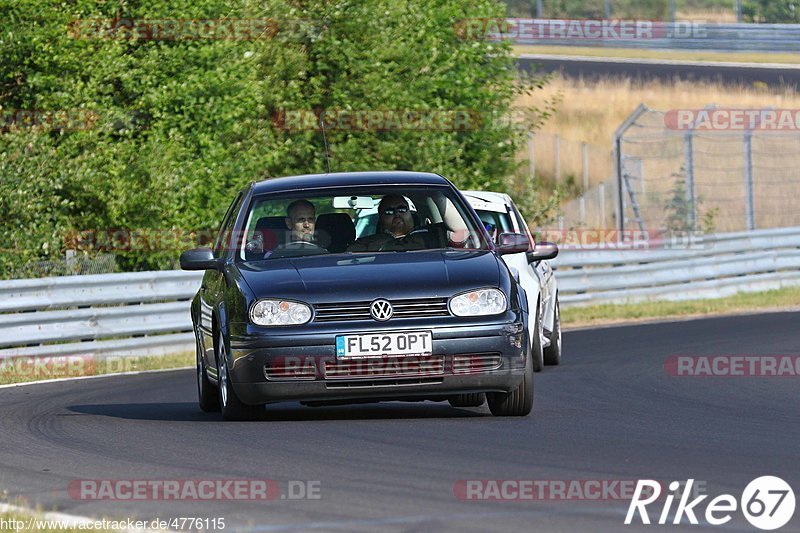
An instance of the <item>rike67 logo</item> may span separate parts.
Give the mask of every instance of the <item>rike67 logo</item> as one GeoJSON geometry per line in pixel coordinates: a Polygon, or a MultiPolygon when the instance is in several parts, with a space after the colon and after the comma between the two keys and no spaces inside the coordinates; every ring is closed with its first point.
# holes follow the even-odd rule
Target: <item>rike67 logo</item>
{"type": "MultiPolygon", "coordinates": [[[[743,514],[749,523],[760,530],[775,530],[784,526],[791,520],[795,510],[795,495],[790,485],[780,478],[772,476],[763,476],[753,480],[745,488],[739,501],[731,494],[722,494],[712,499],[707,503],[703,517],[709,525],[722,525],[728,523],[739,505],[743,514]]],[[[694,480],[689,478],[685,485],[685,490],[680,490],[682,484],[675,480],[668,485],[672,495],[667,493],[657,524],[668,524],[672,505],[676,494],[680,498],[671,522],[676,525],[681,523],[684,518],[692,525],[699,525],[697,516],[700,512],[699,506],[709,495],[701,495],[689,501],[694,480]]],[[[657,480],[639,480],[626,515],[625,524],[630,525],[637,513],[642,524],[652,524],[646,507],[661,498],[662,486],[657,480]]]]}

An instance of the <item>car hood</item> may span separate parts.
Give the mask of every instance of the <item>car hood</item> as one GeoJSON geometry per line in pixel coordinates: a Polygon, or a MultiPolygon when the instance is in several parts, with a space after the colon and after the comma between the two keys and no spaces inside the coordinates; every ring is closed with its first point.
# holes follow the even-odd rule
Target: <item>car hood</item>
{"type": "Polygon", "coordinates": [[[393,298],[449,297],[459,292],[487,286],[499,287],[501,272],[499,262],[494,253],[489,251],[450,251],[437,251],[366,254],[340,254],[278,259],[238,264],[240,273],[257,298],[272,297],[299,299],[311,303],[370,300],[378,297],[393,298]]]}

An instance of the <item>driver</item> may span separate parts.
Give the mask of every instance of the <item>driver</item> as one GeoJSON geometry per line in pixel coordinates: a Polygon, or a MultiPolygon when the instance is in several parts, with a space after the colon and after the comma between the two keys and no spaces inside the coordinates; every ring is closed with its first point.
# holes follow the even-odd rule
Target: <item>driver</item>
{"type": "MultiPolygon", "coordinates": [[[[377,251],[393,249],[398,239],[402,239],[414,230],[414,221],[407,201],[402,195],[394,194],[389,194],[383,197],[378,207],[378,221],[376,234],[359,238],[347,250],[352,252],[377,251]]],[[[423,248],[425,243],[421,239],[416,248],[423,248]]],[[[413,248],[415,243],[407,243],[413,248]]],[[[411,236],[412,240],[418,236],[411,236]]]]}
{"type": "Polygon", "coordinates": [[[287,208],[286,224],[289,231],[289,236],[288,243],[297,242],[313,242],[316,220],[314,204],[304,199],[293,201],[287,208]]]}

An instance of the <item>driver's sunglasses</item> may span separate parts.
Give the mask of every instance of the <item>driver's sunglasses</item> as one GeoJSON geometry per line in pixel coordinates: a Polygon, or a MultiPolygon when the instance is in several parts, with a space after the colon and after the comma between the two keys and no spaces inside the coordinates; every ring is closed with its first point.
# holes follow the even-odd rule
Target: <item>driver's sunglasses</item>
{"type": "Polygon", "coordinates": [[[385,216],[391,216],[396,213],[400,214],[404,214],[409,211],[409,207],[405,206],[399,206],[392,208],[387,208],[383,209],[382,214],[385,216]]]}

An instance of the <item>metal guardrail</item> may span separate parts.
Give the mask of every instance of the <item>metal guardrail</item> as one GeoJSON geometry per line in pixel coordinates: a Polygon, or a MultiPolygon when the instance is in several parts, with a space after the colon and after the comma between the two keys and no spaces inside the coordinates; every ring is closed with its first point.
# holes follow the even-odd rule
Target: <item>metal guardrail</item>
{"type": "Polygon", "coordinates": [[[551,22],[565,24],[563,32],[547,38],[532,38],[540,35],[534,29],[536,23],[551,23],[545,19],[508,19],[513,24],[523,20],[528,24],[527,30],[523,27],[518,34],[502,37],[520,45],[567,46],[584,46],[617,48],[728,51],[800,52],[800,24],[763,24],[690,22],[662,23],[653,23],[666,30],[653,32],[652,37],[634,38],[570,38],[570,24],[576,22],[582,23],[577,34],[582,35],[581,31],[586,31],[586,21],[555,20],[551,22]]]}
{"type": "Polygon", "coordinates": [[[722,297],[736,293],[766,290],[800,284],[800,228],[778,228],[766,230],[709,235],[690,242],[688,247],[680,249],[614,250],[563,250],[552,263],[558,280],[560,299],[563,305],[584,305],[598,303],[627,303],[648,300],[681,300],[722,297]]]}
{"type": "MultiPolygon", "coordinates": [[[[189,312],[189,301],[199,287],[202,272],[162,271],[0,281],[0,358],[20,356],[109,355],[119,356],[172,353],[194,349],[189,312]]],[[[557,272],[561,302],[564,306],[647,300],[675,300],[718,297],[741,291],[765,290],[790,285],[800,285],[800,227],[714,235],[693,242],[690,249],[612,250],[572,250],[565,248],[552,263],[557,272]]]]}
{"type": "Polygon", "coordinates": [[[192,349],[193,338],[189,310],[189,301],[199,287],[203,273],[176,271],[91,275],[0,281],[0,357],[104,354],[122,356],[173,353],[192,349]]]}

